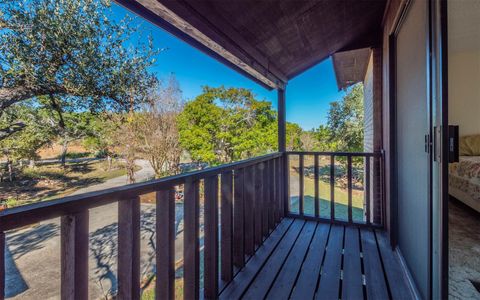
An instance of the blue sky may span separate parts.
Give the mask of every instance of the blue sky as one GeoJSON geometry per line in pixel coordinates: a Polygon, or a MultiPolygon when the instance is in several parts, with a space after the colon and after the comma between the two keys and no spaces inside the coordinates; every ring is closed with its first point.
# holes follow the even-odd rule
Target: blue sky
{"type": "MultiPolygon", "coordinates": [[[[153,36],[155,47],[167,49],[159,54],[153,70],[160,77],[166,77],[173,73],[178,80],[184,96],[188,100],[192,99],[201,93],[201,87],[205,85],[213,86],[242,87],[251,89],[259,98],[272,102],[273,106],[277,108],[277,94],[275,90],[269,91],[247,78],[159,28],[136,16],[134,23],[139,26],[140,39],[146,38],[149,33],[153,36]]],[[[344,92],[339,92],[337,87],[331,59],[328,59],[294,78],[288,83],[286,97],[287,121],[297,123],[303,128],[308,130],[326,123],[326,115],[330,102],[338,100],[343,96],[344,92]]],[[[115,18],[121,19],[127,14],[134,15],[121,7],[114,5],[112,10],[115,18]]]]}

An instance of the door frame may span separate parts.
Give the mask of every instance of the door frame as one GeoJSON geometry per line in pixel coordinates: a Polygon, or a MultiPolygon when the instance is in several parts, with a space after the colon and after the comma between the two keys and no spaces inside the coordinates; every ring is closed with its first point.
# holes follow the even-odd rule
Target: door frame
{"type": "MultiPolygon", "coordinates": [[[[389,128],[390,139],[389,144],[391,150],[390,157],[390,164],[391,168],[390,177],[390,194],[391,204],[390,208],[391,220],[391,244],[393,248],[397,248],[398,244],[398,189],[397,166],[397,136],[396,132],[397,128],[396,124],[397,120],[396,102],[397,98],[396,79],[396,37],[412,5],[413,1],[424,1],[422,0],[404,0],[402,4],[391,31],[388,36],[389,52],[389,128]]],[[[432,74],[433,38],[432,27],[434,14],[433,7],[434,0],[428,0],[427,6],[426,27],[426,80],[426,103],[427,109],[428,139],[426,143],[428,158],[427,157],[428,165],[428,209],[428,253],[429,259],[427,263],[428,272],[427,285],[427,298],[431,300],[433,292],[432,278],[433,252],[432,226],[433,204],[432,179],[433,162],[434,156],[432,155],[434,147],[433,137],[435,133],[433,126],[432,106],[434,102],[432,95],[432,89],[434,85],[432,74]]],[[[448,150],[448,146],[441,145],[448,150]]],[[[442,133],[447,130],[443,128],[442,133]]]]}

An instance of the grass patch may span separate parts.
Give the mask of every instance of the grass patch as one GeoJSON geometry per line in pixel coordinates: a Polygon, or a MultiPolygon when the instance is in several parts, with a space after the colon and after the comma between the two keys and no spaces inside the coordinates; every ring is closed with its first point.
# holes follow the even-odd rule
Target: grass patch
{"type": "Polygon", "coordinates": [[[39,165],[35,167],[26,167],[18,172],[17,179],[13,182],[1,182],[2,192],[0,196],[0,201],[7,202],[9,207],[22,205],[34,202],[49,200],[66,196],[81,188],[104,182],[109,179],[125,175],[126,173],[124,163],[115,161],[109,171],[107,161],[87,161],[89,162],[67,163],[64,169],[59,163],[39,165]]]}

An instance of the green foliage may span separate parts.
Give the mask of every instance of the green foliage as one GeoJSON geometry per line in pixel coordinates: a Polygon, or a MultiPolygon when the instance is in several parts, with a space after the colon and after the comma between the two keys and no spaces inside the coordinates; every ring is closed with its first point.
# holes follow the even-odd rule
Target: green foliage
{"type": "Polygon", "coordinates": [[[331,131],[329,127],[325,125],[321,125],[316,129],[314,129],[312,133],[316,141],[317,141],[316,146],[316,150],[319,151],[332,151],[336,149],[337,149],[337,141],[333,139],[331,131]]]}
{"type": "Polygon", "coordinates": [[[2,150],[2,154],[12,161],[16,161],[22,159],[36,159],[38,149],[50,143],[55,134],[52,121],[49,114],[48,110],[41,108],[36,108],[28,101],[22,104],[17,104],[4,111],[4,113],[0,119],[0,127],[5,126],[16,119],[22,119],[26,126],[23,130],[16,133],[4,139],[0,139],[0,149],[2,150]]]}
{"type": "Polygon", "coordinates": [[[112,17],[110,9],[110,1],[84,0],[22,0],[18,1],[0,0],[0,119],[0,140],[7,138],[17,131],[31,131],[18,136],[12,140],[33,146],[29,149],[22,146],[22,150],[27,150],[31,154],[18,153],[17,156],[31,156],[42,142],[37,133],[45,127],[24,128],[35,124],[20,114],[15,113],[7,117],[2,116],[8,111],[19,109],[18,104],[28,100],[33,101],[33,105],[50,111],[50,118],[57,123],[55,132],[62,140],[64,149],[62,157],[66,157],[68,142],[87,136],[90,116],[86,111],[94,112],[103,111],[125,111],[136,108],[146,101],[148,89],[157,82],[155,75],[149,71],[158,52],[153,49],[150,37],[147,44],[137,43],[136,47],[127,48],[124,43],[137,33],[137,28],[132,25],[129,18],[118,20],[112,17]],[[36,139],[30,141],[24,137],[36,139]]]}
{"type": "Polygon", "coordinates": [[[183,111],[178,117],[178,122],[181,146],[189,152],[193,160],[215,164],[225,163],[273,151],[276,147],[277,138],[276,115],[269,102],[257,100],[250,90],[242,88],[226,88],[222,86],[218,88],[204,87],[202,94],[186,104],[183,111]]]}
{"type": "Polygon", "coordinates": [[[295,123],[287,122],[286,127],[286,145],[287,151],[301,151],[305,149],[303,149],[301,137],[303,133],[303,129],[297,124],[295,123]]]}
{"type": "Polygon", "coordinates": [[[364,132],[364,118],[363,101],[364,97],[362,84],[354,85],[347,94],[341,101],[333,102],[330,105],[328,116],[328,127],[330,131],[331,138],[330,140],[335,143],[336,148],[335,150],[340,151],[363,152],[364,132]]]}

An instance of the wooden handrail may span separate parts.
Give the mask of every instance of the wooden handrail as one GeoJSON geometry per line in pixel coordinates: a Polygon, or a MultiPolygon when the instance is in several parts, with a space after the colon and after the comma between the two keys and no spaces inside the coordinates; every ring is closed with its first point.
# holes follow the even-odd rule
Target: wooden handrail
{"type": "Polygon", "coordinates": [[[0,231],[6,231],[25,226],[38,222],[54,218],[77,213],[79,211],[93,208],[124,200],[128,200],[133,196],[141,195],[183,184],[187,178],[194,180],[198,180],[227,171],[243,168],[273,159],[281,157],[283,153],[274,153],[262,156],[196,171],[162,178],[141,183],[131,184],[113,188],[66,197],[54,200],[36,203],[4,210],[0,212],[0,231]]]}
{"type": "Polygon", "coordinates": [[[231,281],[238,271],[280,221],[285,212],[280,210],[284,200],[275,194],[276,186],[281,190],[283,181],[280,176],[284,158],[284,153],[274,153],[263,156],[192,172],[140,183],[43,202],[5,210],[0,213],[0,300],[5,298],[5,273],[4,258],[5,232],[41,221],[61,217],[61,299],[88,299],[88,229],[89,209],[118,202],[118,298],[123,299],[141,299],[140,280],[140,195],[156,192],[156,284],[155,291],[156,299],[173,299],[175,295],[174,245],[176,237],[175,231],[175,190],[177,186],[184,184],[184,295],[186,299],[200,299],[200,270],[204,269],[204,299],[217,298],[222,288],[231,281]],[[200,268],[200,238],[199,231],[201,219],[200,212],[200,186],[203,181],[204,226],[204,268],[200,268]],[[219,209],[219,198],[222,202],[219,209]]]}

